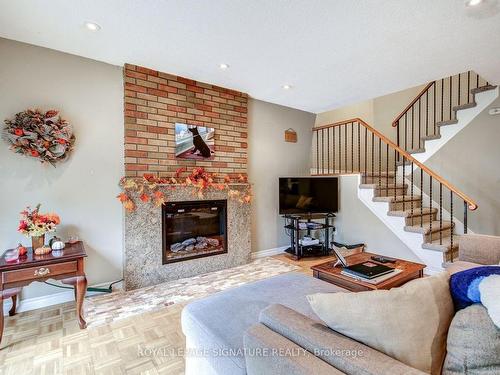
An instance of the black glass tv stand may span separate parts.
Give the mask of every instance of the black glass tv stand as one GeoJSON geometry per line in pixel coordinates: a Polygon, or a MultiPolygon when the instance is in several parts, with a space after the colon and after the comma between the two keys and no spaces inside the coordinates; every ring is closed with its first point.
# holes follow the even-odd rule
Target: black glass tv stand
{"type": "Polygon", "coordinates": [[[333,223],[335,216],[333,213],[327,213],[325,214],[296,214],[284,215],[285,221],[285,229],[290,237],[290,247],[284,251],[293,257],[293,259],[298,260],[305,257],[311,257],[326,256],[331,254],[331,250],[330,245],[333,240],[333,234],[335,230],[333,223]],[[317,244],[301,244],[301,240],[304,235],[310,236],[312,231],[317,231],[319,230],[324,231],[323,241],[321,241],[317,244]],[[318,222],[320,220],[324,222],[318,222]]]}

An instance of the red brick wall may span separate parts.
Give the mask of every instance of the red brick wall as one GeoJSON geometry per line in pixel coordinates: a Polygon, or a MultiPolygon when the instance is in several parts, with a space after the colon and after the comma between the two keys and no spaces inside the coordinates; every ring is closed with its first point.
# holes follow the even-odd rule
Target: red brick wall
{"type": "Polygon", "coordinates": [[[247,112],[248,98],[247,94],[215,86],[133,65],[126,64],[124,69],[125,159],[125,170],[128,177],[141,176],[146,172],[161,177],[171,177],[179,167],[192,168],[198,166],[204,167],[207,171],[233,175],[242,174],[247,175],[247,112]],[[175,144],[174,131],[176,122],[215,128],[215,159],[205,161],[195,161],[175,158],[175,144]]]}

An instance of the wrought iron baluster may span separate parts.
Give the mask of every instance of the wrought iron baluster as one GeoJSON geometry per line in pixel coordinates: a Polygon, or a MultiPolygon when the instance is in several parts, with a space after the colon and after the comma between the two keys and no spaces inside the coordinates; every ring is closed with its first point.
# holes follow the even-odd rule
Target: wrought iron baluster
{"type": "Polygon", "coordinates": [[[449,84],[450,91],[449,104],[450,102],[449,114],[449,118],[451,121],[452,117],[452,76],[450,76],[450,86],[449,84]]]}
{"type": "MultiPolygon", "coordinates": [[[[422,211],[423,205],[423,169],[420,168],[420,208],[422,211]]],[[[420,215],[420,226],[422,229],[423,225],[423,217],[424,216],[420,215]]]]}
{"type": "Polygon", "coordinates": [[[321,162],[322,174],[325,174],[324,165],[325,154],[324,141],[324,132],[325,128],[321,129],[321,162]]]}
{"type": "MultiPolygon", "coordinates": [[[[430,200],[430,207],[429,212],[430,218],[429,216],[431,239],[431,244],[432,242],[432,231],[433,217],[432,213],[433,205],[433,180],[432,175],[429,175],[430,187],[430,192],[429,196],[430,200]]],[[[423,213],[421,210],[421,214],[423,213]]]]}
{"type": "Polygon", "coordinates": [[[442,220],[442,204],[443,206],[442,199],[442,183],[440,183],[439,188],[439,235],[440,245],[442,245],[442,227],[443,229],[442,220]]]}
{"type": "MultiPolygon", "coordinates": [[[[411,213],[411,217],[413,218],[414,208],[414,170],[413,172],[414,164],[412,160],[411,163],[411,169],[410,196],[411,213]]],[[[412,225],[414,224],[413,222],[412,225]]]]}
{"type": "Polygon", "coordinates": [[[378,180],[379,189],[381,185],[381,140],[379,137],[378,148],[378,159],[379,163],[378,168],[379,182],[378,180]]]}
{"type": "Polygon", "coordinates": [[[454,229],[454,225],[453,206],[453,192],[454,191],[450,190],[450,211],[451,231],[450,239],[451,251],[451,257],[450,261],[454,262],[453,261],[454,256],[453,251],[453,243],[454,229]]]}
{"type": "Polygon", "coordinates": [[[464,203],[464,234],[467,234],[467,229],[468,231],[467,224],[467,220],[468,208],[467,203],[465,200],[464,203]]]}
{"type": "Polygon", "coordinates": [[[414,150],[414,133],[415,135],[414,128],[414,121],[415,123],[414,116],[414,104],[411,109],[411,150],[414,150]]]}
{"type": "Polygon", "coordinates": [[[394,182],[394,201],[396,200],[396,196],[397,178],[397,160],[399,156],[399,155],[395,149],[394,151],[394,171],[395,175],[394,182]]]}
{"type": "Polygon", "coordinates": [[[364,140],[364,170],[366,174],[368,172],[367,159],[367,129],[365,126],[364,131],[365,129],[364,140]]]}
{"type": "Polygon", "coordinates": [[[330,128],[328,128],[327,133],[327,169],[329,175],[331,173],[330,164],[330,128]]]}
{"type": "Polygon", "coordinates": [[[345,162],[344,169],[346,174],[347,174],[348,168],[347,158],[348,152],[348,143],[347,128],[347,124],[344,124],[344,139],[345,137],[344,146],[344,164],[345,162]]]}
{"type": "Polygon", "coordinates": [[[408,150],[407,139],[407,113],[405,113],[404,118],[404,124],[405,128],[404,137],[404,146],[405,144],[404,150],[406,151],[408,150]]]}
{"type": "Polygon", "coordinates": [[[351,123],[351,173],[354,173],[354,123],[351,123]]]}
{"type": "Polygon", "coordinates": [[[421,98],[419,98],[418,103],[418,149],[420,149],[421,145],[421,98]]]}
{"type": "Polygon", "coordinates": [[[357,157],[358,165],[358,172],[361,172],[361,160],[360,147],[361,147],[360,143],[361,139],[360,134],[360,124],[358,120],[357,125],[357,133],[358,141],[357,139],[358,145],[358,159],[357,157]]]}
{"type": "Polygon", "coordinates": [[[371,174],[373,177],[374,171],[374,134],[372,131],[371,136],[371,174]]]}
{"type": "Polygon", "coordinates": [[[316,136],[316,174],[319,174],[319,132],[317,131],[315,132],[316,136]]]}
{"type": "Polygon", "coordinates": [[[333,169],[335,174],[337,174],[336,154],[336,145],[335,136],[336,128],[338,127],[333,127],[332,130],[333,130],[332,134],[332,138],[333,152],[332,151],[333,157],[333,169]]]}
{"type": "Polygon", "coordinates": [[[458,78],[458,105],[462,104],[461,103],[461,73],[459,73],[458,78]]]}
{"type": "Polygon", "coordinates": [[[468,71],[467,74],[467,103],[470,103],[470,71],[468,71]]]}
{"type": "MultiPolygon", "coordinates": [[[[406,177],[406,158],[403,154],[403,165],[402,184],[402,189],[403,193],[402,197],[403,201],[403,211],[407,210],[406,209],[406,205],[405,196],[406,189],[404,188],[406,177]]],[[[413,217],[412,219],[412,225],[413,223],[413,217]]]]}
{"type": "Polygon", "coordinates": [[[441,82],[441,121],[444,121],[444,79],[442,79],[441,82]]]}
{"type": "Polygon", "coordinates": [[[429,99],[429,91],[426,91],[426,125],[426,131],[425,133],[427,137],[429,134],[428,124],[429,120],[429,107],[428,103],[429,99]]]}
{"type": "Polygon", "coordinates": [[[339,173],[342,173],[342,145],[341,141],[342,135],[342,129],[339,125],[339,148],[339,173]]]}
{"type": "Polygon", "coordinates": [[[386,143],[386,165],[385,169],[386,173],[386,196],[388,195],[389,179],[389,145],[390,144],[386,143]]]}

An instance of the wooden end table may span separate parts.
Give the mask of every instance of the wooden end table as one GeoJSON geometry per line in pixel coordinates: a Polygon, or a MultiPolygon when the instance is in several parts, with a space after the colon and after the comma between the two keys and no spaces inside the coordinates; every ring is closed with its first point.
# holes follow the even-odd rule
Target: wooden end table
{"type": "MultiPolygon", "coordinates": [[[[403,270],[401,273],[378,284],[373,284],[349,277],[341,274],[342,267],[334,267],[335,261],[331,261],[319,264],[311,267],[313,271],[313,276],[319,279],[326,281],[353,292],[376,290],[389,289],[400,286],[411,280],[423,277],[423,270],[426,265],[408,261],[397,259],[395,263],[386,263],[385,265],[403,270]]],[[[368,261],[377,263],[370,258],[376,254],[365,252],[360,253],[351,255],[345,258],[346,262],[351,265],[368,261]]]]}
{"type": "Polygon", "coordinates": [[[12,307],[9,312],[9,316],[13,316],[16,312],[17,296],[21,291],[22,287],[26,286],[35,281],[44,281],[48,279],[60,280],[65,284],[73,285],[75,294],[77,318],[81,329],[86,328],[86,323],[83,318],[82,309],[84,297],[86,292],[87,282],[84,270],[84,258],[87,256],[82,241],[71,244],[66,244],[64,250],[43,255],[35,255],[30,247],[28,253],[14,262],[6,262],[3,254],[0,260],[0,343],[3,333],[4,322],[3,305],[3,301],[8,298],[12,298],[12,307]]]}

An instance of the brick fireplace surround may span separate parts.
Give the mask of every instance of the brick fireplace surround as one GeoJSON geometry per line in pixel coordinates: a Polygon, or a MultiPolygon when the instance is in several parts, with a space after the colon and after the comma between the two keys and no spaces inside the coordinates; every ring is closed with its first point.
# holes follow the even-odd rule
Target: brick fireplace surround
{"type": "Polygon", "coordinates": [[[247,173],[247,120],[248,98],[247,94],[133,65],[126,64],[124,70],[125,90],[124,94],[125,110],[125,169],[127,177],[142,176],[145,172],[162,177],[171,177],[177,168],[201,166],[210,172],[235,175],[247,173]],[[215,160],[209,161],[175,160],[174,124],[177,122],[211,127],[215,128],[215,160]]]}
{"type": "MultiPolygon", "coordinates": [[[[125,137],[125,169],[127,177],[139,177],[146,173],[161,177],[171,177],[179,167],[203,167],[210,172],[234,176],[247,173],[247,118],[248,98],[247,94],[133,65],[126,64],[124,69],[125,137]],[[174,131],[176,122],[215,128],[215,159],[207,161],[176,159],[174,131]]],[[[229,198],[226,191],[208,191],[203,199],[227,199],[227,253],[173,263],[163,264],[161,208],[145,203],[138,203],[136,211],[125,215],[125,239],[124,276],[126,289],[133,289],[245,264],[250,260],[250,206],[229,198]]],[[[178,186],[175,190],[163,189],[168,201],[200,200],[193,196],[192,188],[178,186]]],[[[245,186],[235,185],[231,189],[243,189],[245,186]]]]}

